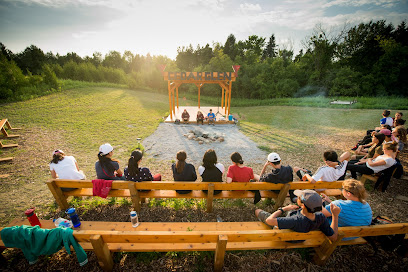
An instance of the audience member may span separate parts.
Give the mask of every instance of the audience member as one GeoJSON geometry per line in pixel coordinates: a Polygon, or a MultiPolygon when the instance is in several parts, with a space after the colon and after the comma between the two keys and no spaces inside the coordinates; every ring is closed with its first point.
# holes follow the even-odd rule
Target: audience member
{"type": "Polygon", "coordinates": [[[215,123],[215,115],[212,111],[212,110],[211,108],[207,116],[208,120],[208,124],[210,125],[210,124],[214,125],[215,123]]]}
{"type": "Polygon", "coordinates": [[[182,117],[182,119],[184,123],[188,123],[189,121],[190,116],[186,109],[184,109],[184,110],[181,117],[182,117]]]}
{"type": "Polygon", "coordinates": [[[315,230],[321,230],[331,241],[335,241],[337,239],[338,231],[338,216],[340,212],[340,208],[333,203],[330,204],[330,209],[332,213],[332,222],[330,224],[326,217],[320,212],[322,209],[322,200],[319,194],[312,190],[295,190],[294,194],[298,196],[297,201],[297,205],[290,205],[279,209],[272,214],[269,213],[260,209],[255,210],[255,214],[259,220],[272,227],[276,226],[280,229],[290,229],[294,231],[306,233],[315,230]],[[284,217],[278,217],[284,215],[287,211],[289,213],[284,217]]]}
{"type": "Polygon", "coordinates": [[[397,142],[387,143],[383,145],[383,149],[384,155],[381,155],[374,159],[369,158],[365,164],[347,164],[347,170],[350,170],[353,178],[356,179],[356,172],[363,174],[374,174],[384,170],[394,165],[396,162],[395,158],[397,150],[397,142]]]}
{"type": "Polygon", "coordinates": [[[236,182],[250,182],[250,180],[255,180],[259,181],[259,176],[253,174],[253,170],[249,167],[246,167],[242,164],[244,163],[242,157],[238,152],[233,152],[235,153],[232,153],[230,158],[233,163],[232,165],[228,167],[227,176],[227,183],[236,182]]]}
{"type": "MultiPolygon", "coordinates": [[[[53,179],[67,179],[78,180],[85,179],[85,176],[82,170],[79,170],[78,164],[73,156],[66,156],[62,150],[55,150],[53,153],[53,158],[50,163],[50,167],[51,175],[53,179]]],[[[62,191],[71,191],[77,188],[61,188],[62,191]]]]}
{"type": "Polygon", "coordinates": [[[135,182],[152,181],[160,181],[161,179],[161,174],[157,174],[153,176],[148,168],[144,167],[140,167],[141,162],[143,157],[143,153],[138,150],[136,150],[132,152],[130,157],[128,161],[128,165],[129,166],[124,169],[124,175],[126,179],[126,180],[135,182]]]}
{"type": "MultiPolygon", "coordinates": [[[[223,182],[222,177],[223,174],[225,170],[224,166],[220,163],[217,163],[217,157],[215,151],[212,149],[208,149],[205,153],[203,157],[203,162],[202,166],[199,166],[198,171],[201,177],[203,182],[223,182]]],[[[222,192],[221,190],[216,190],[215,189],[214,194],[218,194],[222,192]]],[[[203,192],[208,193],[207,190],[203,190],[203,192]]]]}
{"type": "Polygon", "coordinates": [[[197,112],[196,122],[197,120],[197,125],[199,125],[200,121],[203,126],[204,117],[203,113],[200,111],[197,112]]]}
{"type": "MultiPolygon", "coordinates": [[[[177,162],[172,164],[172,169],[174,181],[192,181],[192,182],[196,181],[197,177],[196,173],[195,168],[192,164],[186,162],[187,155],[185,151],[179,151],[176,156],[177,158],[177,162]]],[[[191,192],[191,190],[176,190],[177,193],[182,194],[186,194],[191,192]]]]}
{"type": "Polygon", "coordinates": [[[100,146],[98,156],[98,160],[95,164],[95,168],[98,179],[113,180],[124,180],[125,178],[121,169],[120,170],[119,161],[115,159],[112,159],[113,151],[113,147],[108,143],[107,143],[100,146]]]}

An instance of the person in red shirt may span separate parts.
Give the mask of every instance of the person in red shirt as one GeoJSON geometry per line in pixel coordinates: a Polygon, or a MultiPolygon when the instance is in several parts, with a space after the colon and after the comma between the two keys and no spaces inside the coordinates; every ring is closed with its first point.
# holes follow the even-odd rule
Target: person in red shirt
{"type": "Polygon", "coordinates": [[[190,116],[186,109],[185,108],[181,116],[183,120],[184,123],[188,123],[189,121],[190,116]]]}
{"type": "Polygon", "coordinates": [[[242,157],[238,152],[235,152],[231,154],[231,161],[234,163],[228,168],[227,177],[227,183],[236,182],[249,182],[250,180],[254,180],[259,181],[259,175],[253,174],[253,170],[249,167],[246,167],[242,164],[244,163],[242,157]]]}

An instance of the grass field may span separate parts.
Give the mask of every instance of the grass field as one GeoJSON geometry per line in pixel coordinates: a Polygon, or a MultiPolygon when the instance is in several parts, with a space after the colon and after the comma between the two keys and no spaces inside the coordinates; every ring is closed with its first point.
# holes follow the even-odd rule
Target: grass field
{"type": "MultiPolygon", "coordinates": [[[[79,85],[74,89],[26,101],[3,105],[0,111],[0,115],[9,119],[12,125],[23,127],[22,137],[8,141],[21,143],[18,149],[0,150],[0,157],[15,156],[14,162],[0,165],[1,174],[9,173],[10,177],[1,181],[0,190],[0,223],[7,223],[14,217],[21,214],[26,207],[37,206],[40,213],[45,213],[53,202],[52,197],[44,183],[49,177],[48,165],[53,150],[58,148],[75,157],[89,179],[95,177],[94,168],[99,145],[108,141],[115,147],[114,156],[120,160],[122,165],[126,165],[129,154],[136,145],[138,137],[144,138],[153,133],[168,111],[168,96],[155,93],[130,90],[118,87],[112,88],[97,86],[79,85]]],[[[370,128],[376,125],[380,118],[381,110],[363,110],[283,106],[258,106],[256,107],[233,107],[231,112],[239,118],[242,131],[257,143],[262,150],[279,152],[285,163],[289,163],[293,166],[303,166],[315,170],[321,163],[321,155],[324,150],[330,148],[341,152],[348,149],[355,140],[362,136],[366,128],[370,128]]],[[[165,180],[172,178],[166,163],[161,164],[152,159],[147,159],[144,164],[163,174],[165,180]]],[[[180,100],[181,105],[195,105],[196,100],[180,100]]],[[[259,172],[263,165],[254,166],[255,172],[259,172]]]]}

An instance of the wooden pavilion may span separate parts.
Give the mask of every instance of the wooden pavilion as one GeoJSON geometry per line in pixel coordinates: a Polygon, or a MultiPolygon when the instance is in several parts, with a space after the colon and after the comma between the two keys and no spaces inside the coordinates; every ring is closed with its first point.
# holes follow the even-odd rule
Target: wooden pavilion
{"type": "Polygon", "coordinates": [[[210,108],[212,108],[214,113],[219,113],[224,116],[221,118],[216,117],[217,119],[217,123],[229,123],[228,118],[230,113],[231,99],[231,90],[232,82],[236,80],[238,70],[240,66],[233,66],[235,72],[164,72],[165,66],[160,66],[164,79],[168,81],[169,105],[169,111],[170,113],[165,122],[173,122],[177,119],[181,119],[181,115],[184,109],[187,109],[190,115],[190,122],[195,124],[197,111],[202,111],[205,117],[210,108]],[[205,84],[217,84],[222,88],[221,103],[221,111],[216,111],[217,105],[216,107],[201,107],[200,102],[200,93],[201,87],[205,84]],[[195,84],[198,89],[198,107],[184,107],[180,111],[179,104],[179,95],[178,88],[185,83],[195,84]]]}

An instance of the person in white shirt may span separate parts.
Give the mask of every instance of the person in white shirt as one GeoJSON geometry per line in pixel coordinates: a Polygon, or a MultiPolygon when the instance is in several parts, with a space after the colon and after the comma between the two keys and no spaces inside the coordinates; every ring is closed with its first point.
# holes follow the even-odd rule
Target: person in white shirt
{"type": "MultiPolygon", "coordinates": [[[[51,175],[53,179],[67,179],[78,180],[85,179],[85,176],[82,170],[79,169],[77,162],[73,156],[66,156],[62,150],[55,150],[53,153],[53,158],[50,163],[50,167],[51,175]]],[[[60,188],[64,191],[76,190],[74,188],[60,188]]]]}
{"type": "Polygon", "coordinates": [[[363,174],[368,174],[368,175],[377,173],[386,169],[392,166],[397,162],[395,160],[398,144],[396,141],[391,143],[387,143],[383,145],[383,149],[384,155],[379,156],[374,159],[370,157],[365,164],[348,164],[346,169],[350,171],[354,179],[356,179],[356,172],[363,174]]]}
{"type": "Polygon", "coordinates": [[[339,180],[341,177],[343,180],[348,162],[348,160],[343,160],[343,158],[339,164],[338,160],[338,156],[336,152],[332,150],[324,151],[323,158],[326,165],[319,168],[316,173],[312,177],[310,174],[306,173],[302,175],[300,171],[307,172],[307,170],[296,167],[294,167],[294,170],[299,177],[304,181],[308,181],[314,183],[317,181],[326,181],[330,182],[339,180]]]}

